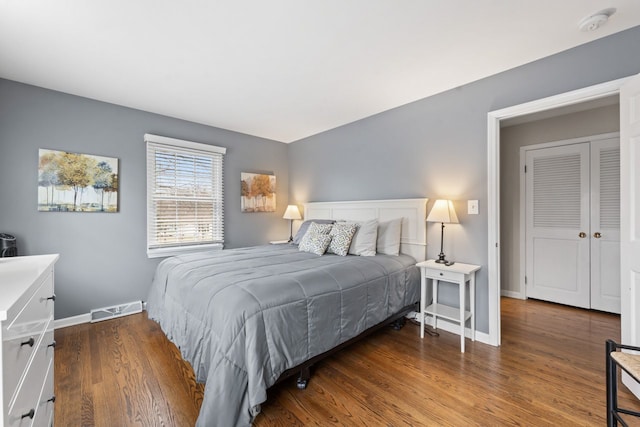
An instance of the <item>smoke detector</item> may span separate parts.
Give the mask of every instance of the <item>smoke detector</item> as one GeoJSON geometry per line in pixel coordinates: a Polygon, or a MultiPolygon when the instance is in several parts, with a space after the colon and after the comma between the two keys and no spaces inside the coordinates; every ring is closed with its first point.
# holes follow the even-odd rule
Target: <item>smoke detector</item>
{"type": "Polygon", "coordinates": [[[586,32],[594,31],[598,29],[606,23],[610,17],[616,12],[616,8],[608,8],[591,15],[585,18],[580,22],[578,26],[581,31],[586,32]]]}

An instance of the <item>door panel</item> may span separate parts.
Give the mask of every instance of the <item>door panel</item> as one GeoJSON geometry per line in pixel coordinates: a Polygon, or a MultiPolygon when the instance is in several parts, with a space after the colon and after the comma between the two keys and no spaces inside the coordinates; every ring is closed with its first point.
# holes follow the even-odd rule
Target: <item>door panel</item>
{"type": "Polygon", "coordinates": [[[589,142],[527,151],[526,164],[527,170],[525,182],[526,188],[526,293],[528,297],[588,308],[590,304],[589,237],[589,201],[590,197],[589,174],[589,142]]]}
{"type": "Polygon", "coordinates": [[[579,283],[577,273],[579,270],[578,261],[580,254],[580,243],[574,238],[565,239],[544,237],[546,238],[534,239],[533,246],[533,259],[535,267],[535,284],[538,291],[541,292],[545,290],[565,292],[567,298],[566,303],[573,303],[572,297],[581,290],[577,287],[579,283]]]}
{"type": "Polygon", "coordinates": [[[591,283],[591,308],[614,313],[620,313],[620,147],[618,138],[607,140],[595,141],[591,143],[591,283]]]}

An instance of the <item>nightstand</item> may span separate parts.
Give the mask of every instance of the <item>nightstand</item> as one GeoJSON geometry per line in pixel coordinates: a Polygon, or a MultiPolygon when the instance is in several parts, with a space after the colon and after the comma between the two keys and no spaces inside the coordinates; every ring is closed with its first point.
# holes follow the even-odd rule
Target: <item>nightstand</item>
{"type": "Polygon", "coordinates": [[[457,262],[449,266],[437,263],[432,259],[415,264],[421,269],[421,290],[420,311],[421,325],[420,336],[424,339],[424,329],[425,319],[427,315],[433,316],[433,327],[437,328],[437,319],[441,318],[460,323],[461,352],[465,352],[465,322],[470,319],[471,340],[475,342],[475,274],[481,267],[476,265],[466,264],[457,262]],[[459,307],[453,307],[438,302],[438,285],[440,281],[450,282],[458,285],[459,293],[459,307]],[[427,306],[426,284],[428,279],[432,280],[432,303],[427,306]],[[469,309],[465,311],[466,289],[467,282],[469,286],[469,292],[470,300],[469,309]]]}

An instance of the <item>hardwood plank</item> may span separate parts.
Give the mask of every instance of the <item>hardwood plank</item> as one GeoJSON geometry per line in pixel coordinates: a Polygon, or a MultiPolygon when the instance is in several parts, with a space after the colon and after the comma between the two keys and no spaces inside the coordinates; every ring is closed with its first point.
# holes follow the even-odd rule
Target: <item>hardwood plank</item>
{"type": "MultiPolygon", "coordinates": [[[[523,301],[505,298],[502,302],[502,347],[496,348],[477,342],[466,341],[466,354],[459,353],[459,336],[442,331],[438,337],[419,338],[419,327],[410,323],[400,331],[384,329],[321,362],[315,367],[307,390],[297,390],[294,377],[272,388],[253,426],[387,426],[534,425],[538,426],[605,425],[605,394],[604,341],[609,338],[619,341],[619,316],[531,300],[523,301]]],[[[191,367],[181,358],[179,350],[169,342],[157,324],[144,313],[98,323],[74,326],[56,331],[55,382],[57,392],[55,426],[194,426],[203,397],[203,385],[197,384],[191,367]]],[[[640,402],[621,385],[620,403],[640,411],[640,402]]]]}

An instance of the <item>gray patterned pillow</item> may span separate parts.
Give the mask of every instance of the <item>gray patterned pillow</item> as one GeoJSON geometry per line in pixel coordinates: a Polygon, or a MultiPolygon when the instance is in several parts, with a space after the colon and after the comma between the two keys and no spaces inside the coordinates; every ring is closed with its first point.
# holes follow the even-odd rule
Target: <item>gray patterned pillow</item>
{"type": "Polygon", "coordinates": [[[330,234],[331,230],[332,230],[333,224],[325,223],[320,223],[312,222],[309,227],[307,234],[309,233],[314,234],[330,234]]]}
{"type": "Polygon", "coordinates": [[[331,224],[335,223],[335,220],[315,219],[313,220],[305,220],[301,225],[293,239],[293,244],[298,245],[308,230],[308,229],[312,223],[325,224],[331,224]]]}
{"type": "Polygon", "coordinates": [[[348,252],[351,242],[357,228],[357,224],[353,223],[335,223],[330,232],[331,240],[327,252],[336,254],[342,256],[346,256],[348,252]]]}
{"type": "Polygon", "coordinates": [[[312,232],[310,227],[309,231],[307,231],[301,241],[298,247],[300,251],[306,252],[313,253],[317,255],[323,255],[326,251],[331,241],[332,237],[328,234],[324,234],[312,232]]]}

